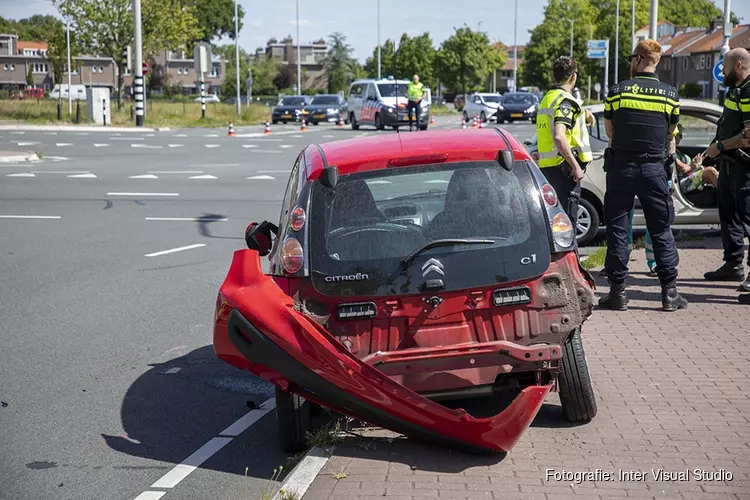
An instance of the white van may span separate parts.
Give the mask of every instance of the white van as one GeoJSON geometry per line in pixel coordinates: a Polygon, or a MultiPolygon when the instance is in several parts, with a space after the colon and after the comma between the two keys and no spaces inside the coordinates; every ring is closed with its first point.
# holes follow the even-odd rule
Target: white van
{"type": "MultiPolygon", "coordinates": [[[[396,129],[400,126],[409,124],[406,92],[409,82],[408,80],[378,79],[363,79],[351,83],[347,105],[351,127],[355,130],[359,129],[360,125],[372,125],[382,131],[387,125],[396,129]]],[[[420,130],[427,130],[429,123],[431,100],[431,93],[429,88],[424,87],[424,96],[420,108],[420,130]]],[[[416,117],[413,121],[416,125],[416,117]]]]}
{"type": "MultiPolygon", "coordinates": [[[[52,99],[61,99],[68,100],[68,84],[56,84],[48,96],[52,99]]],[[[82,84],[71,84],[72,92],[72,100],[87,100],[87,93],[86,86],[82,84]]]]}

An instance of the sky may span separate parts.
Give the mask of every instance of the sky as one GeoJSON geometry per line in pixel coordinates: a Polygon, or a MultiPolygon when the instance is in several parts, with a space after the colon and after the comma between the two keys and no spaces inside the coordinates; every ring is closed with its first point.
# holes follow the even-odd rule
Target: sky
{"type": "MultiPolygon", "coordinates": [[[[472,0],[465,5],[454,0],[433,0],[419,4],[395,0],[380,0],[380,34],[381,44],[388,38],[398,40],[404,31],[411,36],[429,32],[436,47],[451,35],[454,28],[465,24],[475,30],[485,31],[492,41],[500,41],[507,45],[514,45],[514,28],[515,0],[472,0]]],[[[354,56],[362,62],[371,55],[378,43],[377,0],[364,1],[340,0],[299,0],[299,34],[303,43],[323,38],[336,31],[342,32],[354,50],[354,56]]],[[[270,1],[266,0],[238,0],[245,11],[244,25],[240,32],[240,46],[251,53],[272,37],[280,39],[288,35],[297,40],[297,2],[289,0],[270,1]]],[[[0,0],[0,16],[13,19],[20,19],[36,14],[58,15],[50,0],[0,0]]],[[[546,0],[519,0],[517,41],[520,46],[529,41],[529,31],[542,21],[546,0]]],[[[750,23],[750,0],[732,0],[732,9],[741,19],[741,23],[750,23]]],[[[629,9],[630,1],[622,0],[620,9],[629,9]]],[[[723,10],[724,0],[714,0],[718,7],[723,10]]]]}

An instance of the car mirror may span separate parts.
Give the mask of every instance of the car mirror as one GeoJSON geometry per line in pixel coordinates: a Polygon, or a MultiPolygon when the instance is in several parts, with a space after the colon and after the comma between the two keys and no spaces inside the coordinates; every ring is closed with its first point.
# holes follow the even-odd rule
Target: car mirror
{"type": "Polygon", "coordinates": [[[271,233],[278,234],[278,227],[269,222],[265,221],[261,223],[253,222],[246,228],[245,235],[245,240],[248,248],[257,251],[261,257],[269,254],[272,246],[272,238],[271,233]]]}
{"type": "Polygon", "coordinates": [[[323,169],[321,174],[319,180],[323,186],[330,189],[334,189],[337,183],[338,177],[338,172],[336,166],[328,166],[323,169]]]}
{"type": "Polygon", "coordinates": [[[514,161],[514,155],[512,150],[507,149],[501,150],[498,157],[498,161],[506,170],[511,171],[514,161]]]}

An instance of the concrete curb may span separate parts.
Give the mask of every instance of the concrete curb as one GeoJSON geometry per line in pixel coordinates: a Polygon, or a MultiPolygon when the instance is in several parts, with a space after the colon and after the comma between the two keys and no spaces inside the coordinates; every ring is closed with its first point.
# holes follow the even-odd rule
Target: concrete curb
{"type": "Polygon", "coordinates": [[[167,127],[152,128],[140,127],[123,127],[87,126],[65,125],[48,125],[0,124],[0,130],[23,131],[67,131],[90,132],[102,132],[106,133],[121,132],[144,132],[167,131],[172,130],[167,127]]]}
{"type": "Polygon", "coordinates": [[[274,496],[272,500],[282,500],[282,491],[295,493],[297,498],[301,500],[311,485],[332,455],[336,446],[326,449],[315,447],[311,448],[285,479],[278,491],[274,496]]]}
{"type": "Polygon", "coordinates": [[[40,161],[39,156],[35,153],[20,154],[5,156],[0,155],[0,163],[10,163],[27,162],[40,161]]]}

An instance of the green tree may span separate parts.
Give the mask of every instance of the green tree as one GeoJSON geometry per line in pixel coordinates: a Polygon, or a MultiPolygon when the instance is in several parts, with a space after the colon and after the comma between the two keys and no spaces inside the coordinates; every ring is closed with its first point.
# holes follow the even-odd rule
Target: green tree
{"type": "Polygon", "coordinates": [[[459,90],[464,94],[481,88],[492,69],[492,58],[490,42],[486,34],[472,31],[469,27],[465,26],[461,28],[454,28],[455,33],[442,43],[435,60],[437,70],[436,75],[445,86],[454,90],[459,90]]]}
{"type": "Polygon", "coordinates": [[[16,34],[21,40],[38,41],[48,41],[54,30],[58,26],[62,24],[60,20],[53,16],[49,15],[36,15],[23,19],[17,21],[0,17],[0,33],[9,33],[16,34]]]}
{"type": "Polygon", "coordinates": [[[336,93],[339,91],[346,90],[353,76],[356,62],[352,56],[353,48],[346,43],[346,38],[341,32],[336,32],[329,36],[328,52],[324,61],[324,66],[327,74],[328,82],[327,89],[328,93],[336,93]]]}
{"type": "Polygon", "coordinates": [[[28,65],[28,71],[26,77],[26,84],[29,86],[33,86],[34,84],[33,76],[32,65],[28,65]]]}
{"type": "MultiPolygon", "coordinates": [[[[381,47],[381,76],[386,77],[393,68],[393,59],[396,51],[395,44],[392,40],[387,39],[381,47]]],[[[371,57],[367,58],[363,69],[368,77],[373,78],[377,78],[378,74],[378,51],[376,46],[371,57]]]]}
{"type": "MultiPolygon", "coordinates": [[[[55,84],[61,83],[67,70],[67,53],[68,47],[65,26],[60,22],[47,40],[48,46],[47,58],[52,67],[53,76],[53,80],[55,84]]],[[[71,59],[80,55],[80,50],[75,37],[71,35],[70,46],[71,59]]]]}
{"type": "MultiPolygon", "coordinates": [[[[186,0],[185,4],[195,8],[195,15],[198,21],[200,33],[194,41],[203,41],[207,42],[227,36],[234,40],[235,35],[234,16],[234,0],[186,0]]],[[[238,5],[239,30],[242,30],[242,22],[245,13],[241,5],[238,5]]]]}
{"type": "Polygon", "coordinates": [[[410,79],[414,74],[418,74],[422,83],[429,87],[434,88],[435,82],[434,66],[437,52],[428,33],[424,33],[420,36],[410,37],[405,33],[401,37],[398,48],[393,59],[392,64],[389,68],[394,77],[410,79]]]}
{"type": "MultiPolygon", "coordinates": [[[[72,41],[73,37],[83,52],[111,57],[119,69],[124,67],[123,51],[133,42],[133,16],[131,0],[52,0],[54,4],[65,19],[70,19],[72,41]]],[[[194,14],[194,7],[171,0],[144,0],[142,6],[142,26],[144,51],[143,60],[163,49],[176,49],[186,45],[197,38],[198,24],[194,14]]],[[[123,71],[120,71],[117,83],[118,107],[120,107],[123,82],[123,71]]]]}
{"type": "Polygon", "coordinates": [[[274,81],[279,72],[279,63],[272,59],[264,59],[253,62],[250,66],[252,72],[253,82],[252,87],[253,95],[270,95],[278,92],[278,88],[274,85],[274,81]]]}

